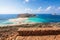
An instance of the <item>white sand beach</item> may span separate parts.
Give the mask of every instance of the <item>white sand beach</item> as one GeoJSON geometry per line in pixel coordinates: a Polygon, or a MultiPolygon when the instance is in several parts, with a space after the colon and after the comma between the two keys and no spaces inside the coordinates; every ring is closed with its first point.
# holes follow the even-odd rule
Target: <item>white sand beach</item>
{"type": "Polygon", "coordinates": [[[17,18],[13,19],[10,19],[7,21],[12,22],[18,24],[19,24],[28,19],[29,18],[17,18]]]}
{"type": "Polygon", "coordinates": [[[27,18],[14,18],[16,19],[11,19],[7,20],[8,23],[6,24],[7,23],[2,24],[0,24],[0,27],[11,26],[19,25],[26,24],[34,24],[36,23],[32,22],[25,21],[29,19],[27,18]],[[10,24],[7,24],[9,23],[10,21],[10,24]]]}

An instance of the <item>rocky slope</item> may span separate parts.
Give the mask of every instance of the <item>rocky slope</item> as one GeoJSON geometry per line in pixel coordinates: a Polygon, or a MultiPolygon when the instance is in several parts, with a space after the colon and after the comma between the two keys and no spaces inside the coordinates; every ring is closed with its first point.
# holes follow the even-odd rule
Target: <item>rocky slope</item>
{"type": "Polygon", "coordinates": [[[60,40],[60,35],[47,35],[43,36],[18,36],[17,35],[16,40],[60,40]]]}
{"type": "Polygon", "coordinates": [[[16,25],[15,26],[11,26],[9,27],[8,25],[7,27],[0,27],[0,40],[60,40],[60,24],[59,23],[47,24],[45,23],[45,24],[24,24],[24,25],[19,25],[19,26],[16,26],[16,25]],[[25,29],[23,29],[21,30],[21,28],[25,28],[25,29]],[[17,30],[20,29],[20,31],[17,30]],[[52,28],[51,30],[50,28],[52,28]],[[26,29],[26,28],[28,28],[26,29]],[[57,29],[58,28],[58,29],[57,29]],[[27,30],[28,29],[28,30],[27,30]],[[50,29],[50,30],[49,29],[50,29]]]}

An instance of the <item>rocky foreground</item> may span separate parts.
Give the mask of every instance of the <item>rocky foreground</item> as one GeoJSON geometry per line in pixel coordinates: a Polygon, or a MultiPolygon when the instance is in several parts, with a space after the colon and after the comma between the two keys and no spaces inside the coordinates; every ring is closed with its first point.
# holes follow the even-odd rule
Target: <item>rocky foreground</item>
{"type": "Polygon", "coordinates": [[[26,24],[20,25],[16,26],[18,25],[12,26],[0,27],[0,40],[60,40],[60,23],[41,23],[43,24],[38,23],[36,24],[26,24]]]}

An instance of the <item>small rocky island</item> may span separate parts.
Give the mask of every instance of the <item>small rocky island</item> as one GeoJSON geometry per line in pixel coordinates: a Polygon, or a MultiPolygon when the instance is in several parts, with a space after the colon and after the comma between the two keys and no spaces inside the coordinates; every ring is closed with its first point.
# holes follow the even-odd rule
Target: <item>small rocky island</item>
{"type": "Polygon", "coordinates": [[[35,14],[23,13],[24,14],[19,14],[18,17],[36,17],[36,15],[35,14]]]}

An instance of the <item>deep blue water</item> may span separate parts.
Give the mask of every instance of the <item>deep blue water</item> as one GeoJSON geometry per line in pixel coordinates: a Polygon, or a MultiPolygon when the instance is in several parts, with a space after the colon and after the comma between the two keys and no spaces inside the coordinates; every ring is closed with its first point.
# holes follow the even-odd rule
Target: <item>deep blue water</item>
{"type": "Polygon", "coordinates": [[[17,17],[18,14],[0,14],[0,25],[3,24],[1,25],[6,24],[13,24],[13,23],[8,21],[8,19],[18,18],[17,17]]]}
{"type": "Polygon", "coordinates": [[[13,18],[17,18],[17,15],[19,14],[0,14],[0,20],[4,20],[13,18]]]}
{"type": "Polygon", "coordinates": [[[36,22],[60,22],[60,15],[56,15],[46,14],[35,14],[38,16],[36,17],[29,18],[29,21],[36,22]]]}
{"type": "MultiPolygon", "coordinates": [[[[31,17],[27,20],[25,21],[28,22],[43,22],[41,23],[48,22],[60,22],[60,15],[56,15],[46,14],[36,14],[36,17],[31,17]]],[[[13,18],[17,18],[18,14],[0,14],[0,24],[4,24],[2,23],[6,24],[4,23],[9,24],[11,23],[9,22],[7,22],[7,20],[13,18]]]]}

